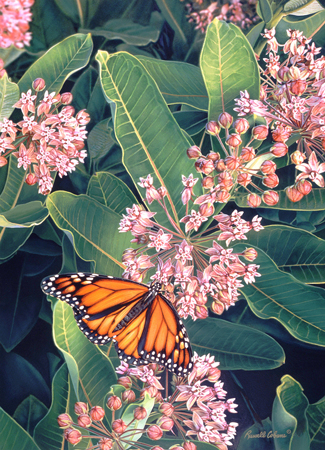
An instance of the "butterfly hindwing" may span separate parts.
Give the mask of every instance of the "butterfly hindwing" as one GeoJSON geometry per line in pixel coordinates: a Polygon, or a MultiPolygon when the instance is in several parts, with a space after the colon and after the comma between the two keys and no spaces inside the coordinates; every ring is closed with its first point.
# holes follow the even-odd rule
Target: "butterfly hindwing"
{"type": "Polygon", "coordinates": [[[170,370],[179,375],[183,375],[191,368],[192,353],[186,330],[173,306],[159,291],[160,286],[153,284],[149,286],[128,280],[88,273],[54,275],[44,279],[41,285],[43,292],[68,303],[73,308],[76,321],[79,327],[89,340],[96,344],[104,344],[113,339],[120,358],[129,363],[140,364],[153,362],[164,365],[170,370]]]}

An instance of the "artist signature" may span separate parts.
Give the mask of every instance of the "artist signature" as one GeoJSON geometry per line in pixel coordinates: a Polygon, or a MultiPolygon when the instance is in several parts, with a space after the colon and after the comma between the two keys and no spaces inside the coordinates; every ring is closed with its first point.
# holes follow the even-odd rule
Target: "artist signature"
{"type": "Polygon", "coordinates": [[[250,439],[255,438],[253,439],[260,438],[272,438],[276,439],[281,438],[285,438],[289,435],[291,434],[291,430],[289,428],[285,434],[278,434],[277,431],[268,431],[270,432],[262,431],[257,434],[252,434],[252,430],[248,430],[245,434],[244,437],[248,439],[250,439]]]}

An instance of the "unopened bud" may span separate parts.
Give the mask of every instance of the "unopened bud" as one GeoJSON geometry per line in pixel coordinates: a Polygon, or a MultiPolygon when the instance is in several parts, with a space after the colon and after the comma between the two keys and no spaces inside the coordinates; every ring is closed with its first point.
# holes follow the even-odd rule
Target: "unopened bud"
{"type": "Polygon", "coordinates": [[[273,206],[277,204],[279,200],[279,194],[275,191],[265,191],[262,196],[262,199],[264,203],[270,206],[273,206]]]}
{"type": "Polygon", "coordinates": [[[197,447],[193,442],[187,441],[188,442],[184,442],[183,446],[184,450],[197,450],[197,447]]]}
{"type": "Polygon", "coordinates": [[[213,301],[211,305],[211,309],[215,314],[220,315],[224,312],[224,308],[225,308],[224,304],[218,301],[213,301]]]}
{"type": "MultiPolygon", "coordinates": [[[[214,171],[214,165],[213,161],[209,160],[202,159],[200,165],[200,171],[206,175],[208,175],[212,172],[214,171]]],[[[195,164],[199,161],[198,159],[195,164]]]]}
{"type": "Polygon", "coordinates": [[[187,149],[187,154],[188,158],[192,159],[196,159],[200,157],[202,155],[199,147],[195,145],[187,149]]]}
{"type": "Polygon", "coordinates": [[[255,157],[255,149],[252,147],[244,147],[241,152],[240,157],[244,162],[248,162],[254,159],[255,157]]]}
{"type": "Polygon", "coordinates": [[[112,422],[112,428],[115,433],[120,434],[124,433],[127,428],[127,424],[121,419],[118,419],[112,422]]]}
{"type": "Polygon", "coordinates": [[[147,435],[149,438],[150,439],[154,440],[158,440],[162,438],[163,434],[163,432],[161,428],[157,425],[152,425],[148,427],[147,431],[147,435]]]}
{"type": "Polygon", "coordinates": [[[114,441],[108,438],[101,438],[98,442],[99,446],[99,450],[111,450],[113,447],[114,441]]]}
{"type": "Polygon", "coordinates": [[[61,94],[61,103],[64,105],[68,105],[72,102],[73,98],[73,95],[69,92],[61,94]]]}
{"type": "Polygon", "coordinates": [[[226,142],[229,146],[234,148],[242,144],[242,140],[239,134],[238,134],[232,133],[234,134],[230,134],[226,139],[226,142]]]}
{"type": "Polygon", "coordinates": [[[229,192],[225,189],[221,189],[223,190],[218,191],[216,195],[216,202],[223,203],[224,203],[228,202],[231,196],[229,192]]]}
{"type": "MultiPolygon", "coordinates": [[[[2,167],[8,164],[8,161],[4,156],[0,156],[0,167],[2,167]]],[[[26,181],[27,183],[27,178],[26,181]]]]}
{"type": "Polygon", "coordinates": [[[121,408],[122,406],[122,402],[120,398],[115,395],[114,395],[110,397],[109,397],[107,401],[107,406],[110,410],[115,411],[121,408]]]}
{"type": "Polygon", "coordinates": [[[207,159],[212,160],[214,162],[219,160],[220,158],[220,154],[217,152],[212,152],[212,151],[207,155],[207,159]]]}
{"type": "Polygon", "coordinates": [[[255,126],[252,130],[252,136],[257,140],[265,140],[268,135],[268,127],[265,125],[257,125],[259,126],[255,126]]]}
{"type": "Polygon", "coordinates": [[[34,80],[32,85],[33,89],[37,92],[44,90],[45,86],[45,80],[41,78],[38,78],[34,80]]]}
{"type": "Polygon", "coordinates": [[[105,413],[104,409],[99,406],[93,406],[95,407],[91,408],[90,413],[89,413],[92,420],[95,421],[99,421],[103,419],[105,415],[105,413]]]}
{"type": "Polygon", "coordinates": [[[220,114],[218,119],[219,123],[222,127],[227,129],[231,126],[233,122],[233,118],[229,113],[225,112],[220,114]]]}
{"type": "Polygon", "coordinates": [[[290,83],[289,88],[290,93],[296,96],[301,96],[305,91],[307,87],[307,82],[303,80],[297,80],[290,83]]]}
{"type": "Polygon", "coordinates": [[[125,390],[122,394],[122,400],[125,402],[129,403],[133,403],[135,401],[136,397],[136,395],[134,391],[132,390],[125,390]]]}
{"type": "Polygon", "coordinates": [[[227,156],[224,161],[227,169],[232,170],[237,170],[241,165],[242,164],[240,158],[233,155],[229,156],[227,156]]]}
{"type": "Polygon", "coordinates": [[[272,189],[279,185],[279,179],[277,175],[275,173],[271,173],[263,178],[262,183],[266,186],[272,189]]]}
{"type": "Polygon", "coordinates": [[[148,387],[141,390],[140,394],[140,398],[144,398],[145,397],[145,393],[149,393],[148,394],[150,398],[155,398],[158,394],[158,389],[154,386],[152,385],[148,387]]]}
{"type": "Polygon", "coordinates": [[[260,206],[261,202],[262,201],[260,196],[256,194],[249,194],[247,198],[247,204],[252,207],[255,208],[260,206]]]}
{"type": "Polygon", "coordinates": [[[301,151],[297,150],[295,152],[291,154],[291,159],[292,163],[296,165],[301,164],[302,164],[306,157],[301,151]]]}
{"type": "Polygon", "coordinates": [[[214,208],[213,203],[211,203],[207,202],[207,203],[202,204],[199,209],[199,212],[201,216],[206,217],[210,217],[214,212],[214,208]]]}
{"type": "Polygon", "coordinates": [[[160,412],[167,416],[171,416],[173,413],[175,408],[174,407],[171,403],[167,402],[165,402],[160,405],[159,406],[159,412],[160,412]]]}
{"type": "Polygon", "coordinates": [[[239,184],[246,187],[247,186],[251,183],[251,180],[252,178],[250,174],[243,172],[238,174],[237,180],[238,184],[239,184]]]}
{"type": "Polygon", "coordinates": [[[88,405],[86,403],[82,402],[76,402],[74,408],[74,410],[77,415],[84,414],[88,412],[88,405]]]}
{"type": "Polygon", "coordinates": [[[165,431],[171,431],[174,425],[174,421],[171,417],[167,416],[163,416],[158,419],[157,424],[161,429],[165,431]]]}
{"type": "Polygon", "coordinates": [[[288,81],[290,77],[289,76],[289,68],[286,66],[282,66],[277,73],[278,78],[282,81],[288,81]]]}
{"type": "Polygon", "coordinates": [[[299,190],[293,186],[289,187],[288,186],[285,190],[286,194],[290,201],[295,202],[297,202],[301,200],[304,196],[301,192],[297,191],[299,190]]]}
{"type": "Polygon", "coordinates": [[[215,170],[218,172],[223,172],[226,168],[225,164],[223,159],[221,159],[215,162],[214,163],[215,170]]]}
{"type": "Polygon", "coordinates": [[[217,121],[211,121],[206,124],[206,129],[207,133],[212,134],[210,135],[215,135],[219,134],[221,128],[217,121]]]}
{"type": "Polygon", "coordinates": [[[255,260],[258,255],[257,251],[253,248],[247,248],[243,251],[242,255],[245,259],[251,262],[255,260]]]}
{"type": "Polygon", "coordinates": [[[87,428],[91,426],[92,422],[92,421],[89,415],[87,414],[80,414],[78,417],[77,422],[78,420],[78,425],[83,428],[87,428]]]}
{"type": "Polygon", "coordinates": [[[196,305],[195,308],[195,316],[200,319],[206,319],[208,316],[208,310],[206,306],[202,305],[196,305]]]}
{"type": "Polygon", "coordinates": [[[214,178],[212,177],[207,176],[202,179],[202,187],[205,189],[211,189],[214,185],[214,178]]]}
{"type": "Polygon", "coordinates": [[[57,419],[59,427],[62,428],[66,428],[70,427],[73,422],[72,419],[69,414],[65,413],[61,414],[60,414],[57,419]]]}
{"type": "Polygon", "coordinates": [[[65,439],[70,443],[73,445],[75,445],[79,443],[82,439],[82,435],[80,431],[76,429],[72,428],[69,428],[65,430],[64,435],[65,439]]]}
{"type": "Polygon", "coordinates": [[[300,180],[295,184],[295,186],[300,193],[304,195],[308,195],[312,190],[312,185],[308,180],[304,179],[300,180]]]}
{"type": "Polygon", "coordinates": [[[285,143],[281,142],[277,142],[271,147],[270,151],[274,156],[279,157],[285,156],[288,152],[288,147],[285,143]]]}
{"type": "Polygon", "coordinates": [[[117,384],[124,386],[126,389],[130,389],[132,386],[132,379],[128,376],[122,376],[117,380],[117,384]]]}
{"type": "Polygon", "coordinates": [[[271,174],[275,173],[275,172],[277,168],[276,164],[272,161],[271,160],[267,160],[262,163],[261,168],[260,168],[263,174],[271,174]]]}
{"type": "Polygon", "coordinates": [[[139,406],[135,408],[134,413],[134,418],[137,420],[142,420],[146,418],[147,416],[147,412],[145,408],[141,406],[139,406]]]}
{"type": "Polygon", "coordinates": [[[217,382],[219,379],[221,375],[221,371],[216,367],[213,367],[209,369],[207,374],[208,380],[209,381],[213,383],[217,382]]]}
{"type": "Polygon", "coordinates": [[[242,134],[246,132],[250,127],[249,122],[244,118],[239,118],[241,119],[237,119],[234,123],[233,126],[235,129],[237,133],[242,134]]]}

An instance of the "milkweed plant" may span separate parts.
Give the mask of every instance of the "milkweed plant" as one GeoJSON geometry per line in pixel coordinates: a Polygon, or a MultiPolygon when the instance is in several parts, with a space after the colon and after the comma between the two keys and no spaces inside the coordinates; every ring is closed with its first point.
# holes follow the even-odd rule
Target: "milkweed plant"
{"type": "MultiPolygon", "coordinates": [[[[324,368],[322,348],[325,344],[324,244],[325,204],[325,99],[324,9],[320,4],[262,1],[175,1],[166,7],[160,1],[115,5],[115,1],[73,2],[8,0],[0,2],[0,159],[1,357],[0,434],[1,450],[85,449],[218,450],[258,448],[316,450],[324,447],[324,368]],[[120,361],[112,343],[96,346],[78,329],[78,298],[72,306],[40,291],[40,280],[52,273],[94,273],[145,284],[156,283],[186,329],[193,354],[191,368],[179,377],[155,360],[137,364],[120,361]]],[[[99,300],[84,289],[88,307],[99,300]]],[[[102,319],[107,311],[91,318],[102,319]]]]}

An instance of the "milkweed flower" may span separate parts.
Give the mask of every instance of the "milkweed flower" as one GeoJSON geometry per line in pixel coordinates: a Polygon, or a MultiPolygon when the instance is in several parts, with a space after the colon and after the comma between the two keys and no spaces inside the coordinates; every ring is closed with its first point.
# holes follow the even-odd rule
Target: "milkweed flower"
{"type": "Polygon", "coordinates": [[[8,0],[0,2],[0,48],[7,48],[13,45],[20,49],[25,46],[29,46],[32,36],[30,31],[29,33],[29,24],[32,19],[32,14],[30,8],[34,5],[34,0],[8,0]]]}
{"type": "Polygon", "coordinates": [[[191,173],[188,177],[182,176],[184,189],[180,196],[186,206],[187,213],[176,223],[169,214],[163,198],[157,194],[160,190],[155,187],[153,178],[150,174],[145,178],[141,178],[139,185],[147,190],[145,196],[149,205],[156,201],[165,212],[170,222],[171,228],[161,227],[155,219],[155,212],[148,212],[143,206],[135,205],[128,209],[120,222],[119,232],[131,232],[134,238],[131,242],[137,244],[137,248],[126,249],[121,259],[126,267],[122,277],[141,282],[150,269],[156,268],[151,278],[165,285],[165,294],[173,304],[181,318],[203,319],[208,317],[208,298],[212,299],[211,310],[220,314],[226,309],[235,304],[239,297],[239,290],[243,283],[252,283],[259,275],[258,270],[259,266],[254,264],[246,264],[245,259],[251,263],[258,253],[250,252],[236,253],[222,246],[219,242],[224,241],[227,247],[233,242],[245,240],[248,232],[262,230],[261,219],[257,215],[249,222],[242,218],[243,212],[233,211],[231,215],[221,214],[214,215],[213,200],[208,196],[195,197],[193,188],[198,180],[191,173]],[[200,227],[212,217],[217,224],[212,231],[208,228],[200,233],[200,227]]]}
{"type": "Polygon", "coordinates": [[[65,103],[73,101],[71,93],[58,94],[45,91],[44,96],[41,92],[45,86],[44,79],[36,79],[33,84],[33,89],[29,89],[26,93],[22,93],[20,98],[14,106],[22,111],[23,119],[16,124],[5,117],[0,124],[0,155],[1,160],[7,159],[11,152],[17,159],[17,165],[27,171],[26,176],[26,183],[30,185],[38,183],[40,193],[45,195],[52,191],[53,183],[52,173],[57,173],[60,178],[75,170],[76,165],[83,162],[87,155],[84,145],[87,136],[86,125],[90,119],[88,114],[84,111],[80,111],[75,116],[75,109],[70,105],[65,103]]]}
{"type": "MultiPolygon", "coordinates": [[[[325,157],[324,153],[325,143],[325,122],[324,118],[325,106],[324,96],[325,92],[325,60],[321,53],[321,49],[316,47],[312,41],[304,36],[302,32],[295,30],[287,30],[288,39],[283,46],[276,41],[274,29],[265,31],[263,36],[267,39],[267,57],[263,59],[267,66],[263,72],[260,100],[251,99],[247,91],[240,93],[240,98],[236,99],[236,110],[241,117],[251,114],[263,116],[272,128],[271,134],[274,144],[270,150],[277,158],[289,153],[286,143],[289,139],[296,142],[296,147],[291,155],[291,161],[295,166],[297,172],[294,186],[290,186],[285,190],[289,199],[294,202],[299,200],[311,192],[312,183],[320,187],[324,187],[324,180],[322,175],[325,167],[325,157]],[[302,184],[301,181],[309,179],[311,184],[306,183],[302,184]],[[280,62],[281,52],[286,57],[280,62]]],[[[264,184],[272,189],[277,182],[272,175],[263,180],[264,184]]],[[[276,199],[267,195],[262,200],[268,199],[272,206],[276,199]]]]}

